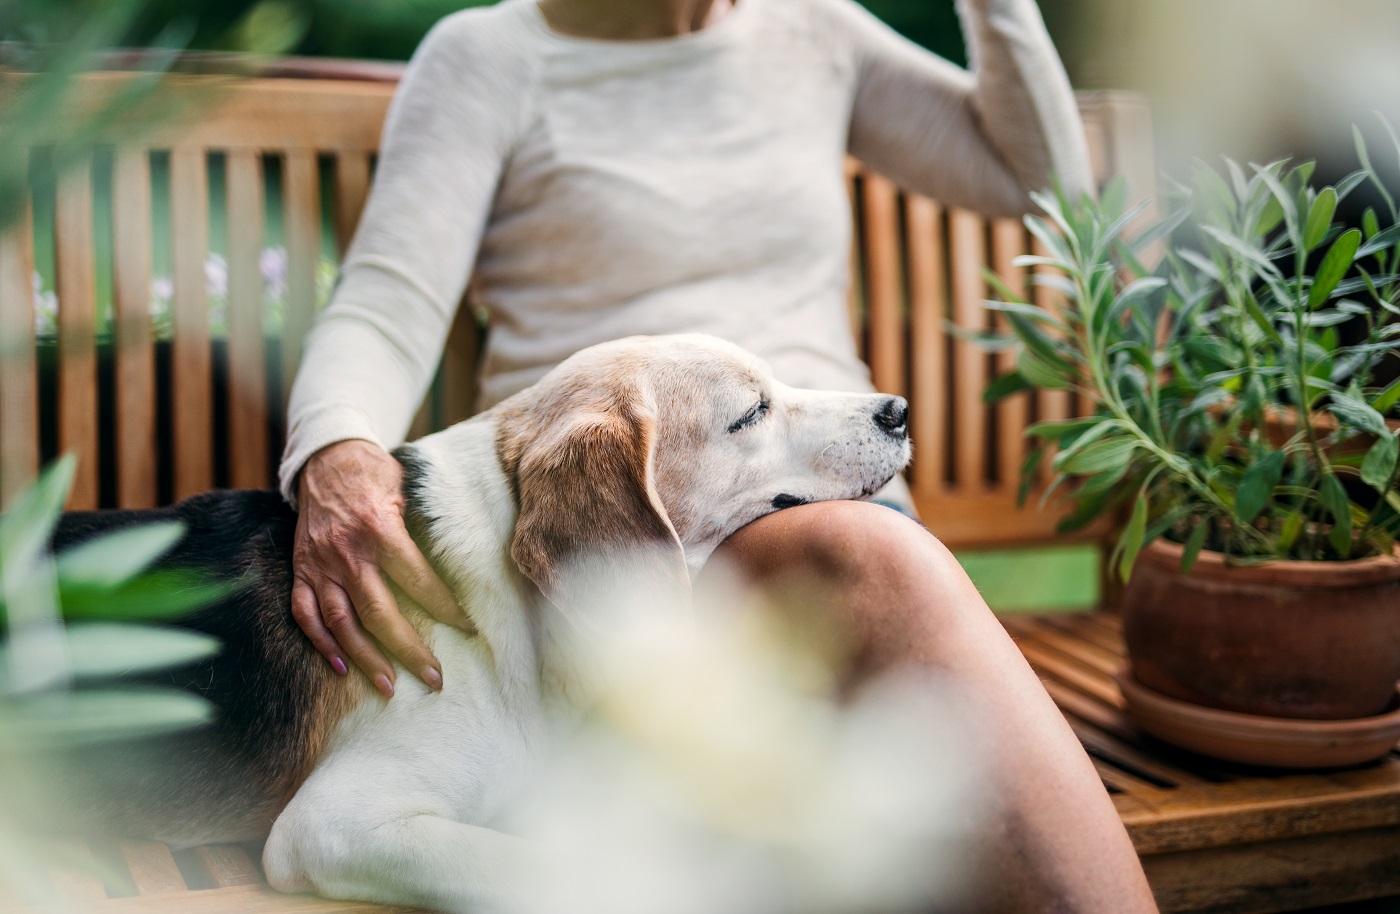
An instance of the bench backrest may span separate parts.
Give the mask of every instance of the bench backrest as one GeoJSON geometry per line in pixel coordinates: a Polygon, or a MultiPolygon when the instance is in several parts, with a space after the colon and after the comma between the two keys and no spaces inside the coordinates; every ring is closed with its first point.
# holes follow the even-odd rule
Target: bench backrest
{"type": "MultiPolygon", "coordinates": [[[[0,499],[8,499],[48,459],[71,450],[81,456],[70,508],[153,506],[217,486],[265,487],[273,484],[287,392],[307,332],[336,254],[345,250],[365,200],[393,82],[264,78],[239,80],[184,78],[169,97],[194,114],[157,124],[134,142],[100,137],[91,154],[54,180],[41,148],[31,155],[33,193],[21,218],[0,239],[0,499]],[[51,275],[57,306],[52,328],[44,326],[54,297],[34,285],[51,275]]],[[[984,263],[1015,287],[1026,281],[1012,259],[1031,250],[1029,235],[1017,220],[989,219],[909,193],[852,161],[846,169],[856,224],[850,303],[852,328],[879,389],[910,398],[916,459],[909,475],[920,510],[935,532],[954,545],[1040,541],[1052,536],[1056,514],[1014,507],[1027,424],[1035,418],[1067,417],[1082,407],[1066,394],[1021,395],[992,408],[982,403],[981,392],[1007,356],[990,356],[946,328],[986,329],[984,263]]],[[[1097,176],[1123,172],[1140,192],[1152,187],[1154,174],[1147,111],[1137,98],[1114,92],[1080,96],[1097,176]]],[[[482,328],[471,308],[462,308],[433,389],[413,426],[416,435],[469,415],[482,328]]],[[[89,102],[111,92],[123,76],[91,78],[83,93],[89,102]]]]}

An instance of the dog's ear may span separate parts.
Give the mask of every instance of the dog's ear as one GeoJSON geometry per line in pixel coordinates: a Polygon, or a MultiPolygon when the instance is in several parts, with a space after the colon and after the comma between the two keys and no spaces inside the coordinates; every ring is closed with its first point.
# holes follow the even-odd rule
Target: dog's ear
{"type": "Polygon", "coordinates": [[[608,593],[681,607],[689,605],[690,583],[682,545],[655,488],[653,463],[656,441],[656,419],[643,407],[628,403],[568,416],[558,426],[541,430],[519,455],[515,478],[520,508],[510,554],[524,574],[578,626],[591,623],[578,612],[584,603],[608,593]]]}

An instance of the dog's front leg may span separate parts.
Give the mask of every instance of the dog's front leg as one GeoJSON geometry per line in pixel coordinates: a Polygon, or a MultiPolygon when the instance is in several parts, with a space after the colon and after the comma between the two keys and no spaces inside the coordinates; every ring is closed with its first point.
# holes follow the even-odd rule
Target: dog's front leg
{"type": "Polygon", "coordinates": [[[394,818],[329,814],[312,823],[294,814],[291,819],[284,813],[273,829],[263,856],[270,885],[282,892],[314,892],[332,898],[409,905],[437,911],[485,914],[539,910],[530,902],[547,866],[536,844],[487,828],[462,824],[434,814],[408,814],[394,818]]]}

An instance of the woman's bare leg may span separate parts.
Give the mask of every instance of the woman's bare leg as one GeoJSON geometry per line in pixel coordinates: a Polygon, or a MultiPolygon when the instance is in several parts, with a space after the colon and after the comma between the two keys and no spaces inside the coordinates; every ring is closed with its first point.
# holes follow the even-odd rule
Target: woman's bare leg
{"type": "Polygon", "coordinates": [[[856,682],[879,671],[908,664],[924,664],[939,671],[979,706],[979,721],[987,725],[989,793],[995,803],[984,835],[982,889],[986,910],[1013,912],[1105,912],[1131,914],[1156,910],[1139,862],[1119,818],[1090,761],[1038,679],[948,550],[921,526],[887,507],[855,502],[827,502],[788,509],[760,519],[733,535],[716,554],[749,578],[775,588],[799,585],[806,594],[819,593],[835,630],[847,632],[851,676],[856,682]]]}

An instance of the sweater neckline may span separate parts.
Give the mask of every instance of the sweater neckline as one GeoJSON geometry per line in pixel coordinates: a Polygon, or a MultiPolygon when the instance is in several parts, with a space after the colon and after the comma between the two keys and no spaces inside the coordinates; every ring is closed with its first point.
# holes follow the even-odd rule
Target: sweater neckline
{"type": "Polygon", "coordinates": [[[605,39],[571,35],[559,32],[550,26],[541,9],[538,0],[519,0],[534,31],[545,40],[556,47],[606,54],[613,56],[640,56],[708,48],[730,40],[744,28],[751,16],[752,8],[762,0],[734,0],[733,7],[719,21],[700,29],[674,36],[646,39],[605,39]]]}

